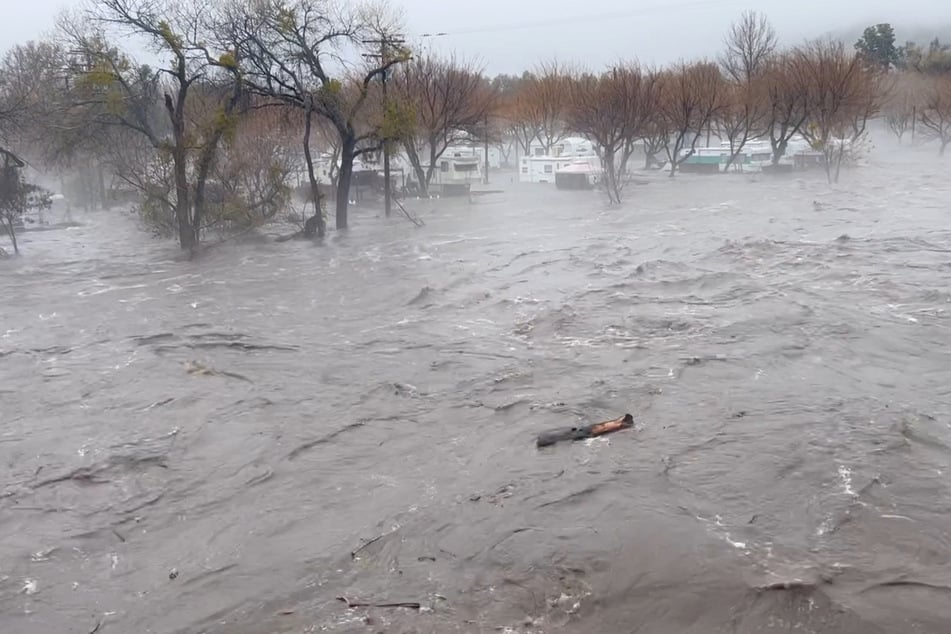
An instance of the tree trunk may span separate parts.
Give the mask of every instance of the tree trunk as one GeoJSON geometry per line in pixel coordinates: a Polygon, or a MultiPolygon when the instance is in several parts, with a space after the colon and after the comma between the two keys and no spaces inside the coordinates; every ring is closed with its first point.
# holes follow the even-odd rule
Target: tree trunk
{"type": "Polygon", "coordinates": [[[678,157],[681,149],[681,142],[682,141],[678,140],[675,145],[672,152],[668,152],[668,157],[670,162],[669,177],[672,178],[675,176],[676,171],[679,166],[678,157]]]}
{"type": "Polygon", "coordinates": [[[100,202],[100,208],[104,210],[109,208],[104,172],[103,168],[101,164],[97,164],[98,187],[98,191],[100,202]]]}
{"type": "Polygon", "coordinates": [[[356,140],[352,134],[341,141],[341,160],[336,191],[336,229],[341,230],[348,228],[348,213],[349,197],[356,146],[356,140]]]}
{"type": "Polygon", "coordinates": [[[728,173],[730,169],[736,162],[738,158],[749,139],[750,134],[748,129],[743,134],[743,138],[737,140],[735,136],[736,135],[728,137],[730,144],[730,155],[726,164],[723,170],[724,174],[728,173]]]}
{"type": "Polygon", "coordinates": [[[241,84],[236,78],[232,92],[224,106],[222,117],[216,118],[216,122],[210,136],[201,149],[197,166],[196,183],[192,229],[194,236],[194,243],[197,247],[200,240],[201,225],[205,216],[206,207],[205,192],[207,180],[214,165],[219,144],[231,122],[231,118],[241,97],[241,84]]]}
{"type": "Polygon", "coordinates": [[[604,154],[606,184],[609,197],[609,201],[613,204],[620,204],[620,193],[616,170],[615,169],[615,156],[613,150],[606,150],[604,154]]]}
{"type": "Polygon", "coordinates": [[[628,171],[628,164],[634,150],[634,146],[633,142],[629,140],[623,144],[622,155],[621,160],[618,166],[617,172],[621,178],[626,178],[628,171]]]}
{"type": "Polygon", "coordinates": [[[779,131],[779,135],[777,138],[775,127],[770,127],[770,141],[772,153],[771,160],[771,165],[776,166],[785,153],[786,144],[785,137],[785,128],[781,127],[779,131]]]}
{"type": "Polygon", "coordinates": [[[184,148],[176,148],[173,157],[176,197],[175,211],[179,232],[180,247],[184,250],[192,250],[196,246],[195,237],[190,220],[189,190],[185,152],[184,148]]]}
{"type": "Polygon", "coordinates": [[[430,184],[435,173],[437,163],[447,148],[445,145],[441,151],[437,151],[437,140],[431,137],[428,141],[429,158],[426,176],[427,181],[427,191],[430,184]]]}
{"type": "Polygon", "coordinates": [[[80,186],[82,193],[82,198],[83,210],[88,214],[92,209],[93,194],[90,173],[88,169],[81,169],[79,174],[80,186]]]}
{"type": "Polygon", "coordinates": [[[195,190],[193,204],[193,212],[191,220],[191,229],[193,237],[193,247],[199,245],[202,225],[206,213],[206,183],[214,162],[217,146],[223,133],[219,130],[213,133],[211,138],[202,149],[199,156],[195,179],[195,190]]]}
{"type": "Polygon", "coordinates": [[[221,134],[218,130],[201,150],[196,171],[196,184],[193,204],[194,208],[191,221],[191,227],[193,236],[194,246],[197,246],[200,240],[201,224],[205,216],[206,206],[205,194],[207,181],[213,162],[216,147],[221,134]]]}
{"type": "Polygon", "coordinates": [[[418,183],[418,193],[421,198],[425,198],[429,196],[429,178],[430,178],[422,168],[418,152],[412,140],[408,140],[404,144],[408,158],[412,167],[418,183]]]}
{"type": "Polygon", "coordinates": [[[939,151],[939,156],[944,156],[947,147],[951,142],[951,138],[943,138],[941,141],[941,145],[939,151]]]}
{"type": "Polygon", "coordinates": [[[785,154],[787,146],[787,142],[784,140],[772,143],[773,154],[772,155],[771,162],[773,166],[777,166],[779,161],[785,154]]]}
{"type": "Polygon", "coordinates": [[[15,255],[19,255],[18,246],[13,219],[12,215],[6,217],[7,223],[7,229],[11,240],[15,255]]]}
{"type": "Polygon", "coordinates": [[[172,149],[173,166],[176,192],[176,201],[175,210],[179,233],[180,245],[183,250],[193,251],[196,245],[196,237],[192,228],[189,190],[187,171],[187,151],[185,133],[184,109],[186,98],[186,88],[187,84],[184,80],[184,62],[179,60],[179,91],[175,102],[167,91],[164,96],[165,106],[172,126],[174,145],[172,149]]]}
{"type": "MultiPolygon", "coordinates": [[[[321,198],[318,184],[314,170],[314,165],[310,146],[310,142],[313,112],[309,107],[306,111],[305,122],[305,129],[303,142],[303,146],[311,192],[312,201],[315,209],[314,216],[317,226],[316,237],[321,238],[325,237],[326,233],[326,221],[321,204],[321,198]]],[[[304,234],[307,235],[306,229],[304,234]]]]}

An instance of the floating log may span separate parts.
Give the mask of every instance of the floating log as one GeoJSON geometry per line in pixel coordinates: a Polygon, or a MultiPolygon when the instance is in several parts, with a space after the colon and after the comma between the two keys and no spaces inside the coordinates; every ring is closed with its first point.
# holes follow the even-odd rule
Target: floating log
{"type": "Polygon", "coordinates": [[[543,447],[549,446],[564,440],[582,440],[595,437],[632,427],[634,423],[633,416],[628,413],[618,418],[603,422],[585,426],[558,429],[541,433],[537,438],[537,447],[543,447]]]}

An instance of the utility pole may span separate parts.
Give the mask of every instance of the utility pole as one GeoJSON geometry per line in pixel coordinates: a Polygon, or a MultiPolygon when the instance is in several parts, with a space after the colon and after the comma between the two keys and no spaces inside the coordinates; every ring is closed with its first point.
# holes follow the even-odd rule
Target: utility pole
{"type": "MultiPolygon", "coordinates": [[[[384,175],[384,198],[385,216],[391,216],[392,201],[390,159],[390,140],[385,133],[382,146],[384,175]]],[[[380,48],[380,52],[376,54],[367,53],[362,56],[366,58],[379,59],[381,66],[385,66],[389,61],[388,45],[402,45],[406,41],[400,37],[391,38],[385,35],[379,39],[371,40],[363,40],[363,44],[377,44],[380,48]]],[[[387,86],[388,69],[381,72],[381,80],[384,124],[388,115],[387,86]]]]}

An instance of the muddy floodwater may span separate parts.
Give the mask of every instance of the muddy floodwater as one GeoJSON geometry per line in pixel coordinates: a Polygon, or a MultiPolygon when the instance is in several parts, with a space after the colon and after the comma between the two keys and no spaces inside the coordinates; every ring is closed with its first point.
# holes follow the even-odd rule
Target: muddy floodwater
{"type": "Polygon", "coordinates": [[[127,212],[72,213],[81,226],[22,234],[22,257],[0,262],[0,630],[5,634],[247,634],[341,632],[921,633],[951,632],[951,165],[930,148],[898,155],[879,147],[868,166],[847,172],[834,188],[817,173],[788,178],[649,175],[630,188],[624,208],[607,208],[595,194],[511,182],[507,173],[471,205],[445,200],[411,203],[426,226],[357,209],[349,232],[325,243],[253,241],[220,245],[195,262],[183,261],[173,244],[148,237],[127,212]],[[597,439],[535,448],[539,431],[613,418],[631,412],[636,426],[597,439]],[[419,603],[416,607],[347,607],[351,604],[419,603]]]}

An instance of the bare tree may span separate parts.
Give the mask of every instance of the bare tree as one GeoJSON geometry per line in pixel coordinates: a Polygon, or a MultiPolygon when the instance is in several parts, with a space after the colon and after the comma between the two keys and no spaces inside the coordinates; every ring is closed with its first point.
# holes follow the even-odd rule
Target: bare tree
{"type": "Polygon", "coordinates": [[[743,13],[739,21],[732,24],[724,42],[726,49],[720,60],[720,64],[729,77],[738,82],[748,83],[756,76],[763,72],[768,59],[772,56],[777,46],[776,32],[765,15],[750,11],[743,13]]]}
{"type": "Polygon", "coordinates": [[[527,88],[528,82],[533,80],[524,80],[519,86],[518,93],[505,99],[502,106],[502,112],[509,132],[515,140],[523,155],[528,156],[531,152],[531,143],[539,138],[539,130],[536,117],[532,116],[533,106],[532,98],[527,88]]]}
{"type": "Polygon", "coordinates": [[[290,177],[299,165],[297,148],[298,132],[287,108],[265,107],[254,110],[241,118],[235,130],[224,141],[221,153],[213,172],[216,189],[212,194],[217,208],[215,216],[218,221],[240,227],[252,227],[268,221],[287,208],[290,202],[291,190],[290,177]]]}
{"type": "Polygon", "coordinates": [[[140,36],[168,62],[156,71],[107,45],[104,31],[73,24],[64,25],[73,47],[79,50],[84,64],[75,81],[69,115],[98,124],[121,126],[144,136],[158,154],[168,153],[174,171],[174,206],[181,248],[193,251],[198,247],[204,220],[205,185],[222,138],[232,125],[241,98],[237,61],[232,51],[212,52],[207,42],[211,40],[206,21],[213,8],[210,0],[191,2],[172,0],[95,0],[88,14],[93,24],[126,35],[140,36]],[[216,109],[212,118],[197,125],[190,115],[191,96],[198,92],[217,95],[220,110],[216,109]],[[153,118],[156,100],[164,106],[165,122],[153,118]],[[190,178],[194,161],[194,179],[190,178]]]}
{"type": "Polygon", "coordinates": [[[695,153],[697,143],[704,129],[718,116],[724,105],[725,83],[717,67],[711,63],[700,62],[689,65],[682,63],[663,74],[661,82],[660,107],[657,114],[665,120],[664,126],[668,134],[665,147],[670,167],[670,176],[673,177],[678,167],[695,153]]]}
{"type": "Polygon", "coordinates": [[[724,106],[716,123],[730,144],[730,156],[727,162],[725,172],[735,163],[748,141],[766,133],[767,108],[766,89],[763,77],[777,46],[776,33],[765,16],[752,11],[744,12],[738,22],[733,23],[724,41],[725,50],[720,59],[720,64],[730,81],[724,106]]]}
{"type": "Polygon", "coordinates": [[[568,104],[568,89],[571,79],[571,73],[565,66],[555,61],[541,64],[536,72],[523,78],[523,84],[519,108],[519,115],[527,128],[534,131],[536,137],[547,153],[569,134],[565,121],[568,104]]]}
{"type": "MultiPolygon", "coordinates": [[[[0,148],[0,222],[8,234],[15,254],[19,253],[15,227],[19,217],[26,211],[26,190],[20,171],[26,164],[18,157],[8,150],[0,148]]],[[[5,255],[1,249],[0,255],[5,255]]]]}
{"type": "Polygon", "coordinates": [[[930,85],[927,90],[919,114],[920,124],[936,137],[939,143],[939,153],[943,156],[947,147],[951,142],[951,76],[938,76],[930,79],[930,85]]]}
{"type": "Polygon", "coordinates": [[[864,63],[859,53],[847,50],[841,42],[829,40],[818,40],[796,51],[796,65],[808,87],[810,104],[807,122],[802,128],[802,132],[813,148],[823,152],[827,176],[830,183],[838,181],[841,165],[856,143],[864,137],[868,120],[879,112],[881,91],[878,73],[864,63]]]}
{"type": "MultiPolygon", "coordinates": [[[[24,161],[8,150],[0,148],[0,224],[6,231],[11,241],[15,254],[19,254],[19,248],[16,236],[16,225],[20,217],[30,209],[48,209],[51,205],[50,193],[38,186],[25,181],[22,175],[22,169],[27,166],[24,161]]],[[[4,255],[1,248],[0,255],[4,255]]]]}
{"type": "Polygon", "coordinates": [[[395,89],[393,98],[406,116],[395,116],[403,122],[392,132],[401,140],[420,186],[422,195],[426,196],[439,159],[449,146],[471,137],[470,131],[482,128],[492,105],[491,94],[486,88],[480,71],[471,64],[454,58],[442,59],[431,56],[421,56],[400,67],[394,74],[393,83],[395,89]]]}
{"type": "MultiPolygon", "coordinates": [[[[368,13],[357,8],[340,8],[324,0],[245,0],[236,9],[229,20],[231,29],[239,34],[243,76],[246,85],[255,93],[303,110],[306,118],[313,114],[328,120],[340,141],[340,156],[336,200],[336,225],[338,229],[347,229],[349,196],[354,160],[361,154],[378,151],[384,142],[383,121],[368,121],[365,115],[374,82],[391,68],[407,59],[406,51],[395,51],[391,56],[361,67],[346,63],[344,53],[369,38],[388,39],[392,25],[381,22],[379,11],[368,13]]],[[[316,201],[316,180],[311,169],[311,181],[316,201]]]]}
{"type": "Polygon", "coordinates": [[[886,124],[901,144],[905,134],[911,131],[914,138],[914,129],[923,92],[919,75],[911,73],[903,73],[895,79],[895,84],[889,92],[888,97],[883,106],[883,113],[886,124]]]}
{"type": "Polygon", "coordinates": [[[789,52],[770,59],[767,63],[762,77],[769,106],[767,126],[772,150],[772,162],[775,166],[785,154],[790,140],[799,133],[808,118],[811,104],[808,80],[801,67],[801,56],[794,52],[789,52]]]}
{"type": "Polygon", "coordinates": [[[717,118],[717,125],[729,144],[730,155],[724,168],[725,173],[733,166],[749,141],[766,133],[769,109],[764,82],[755,78],[748,82],[735,81],[727,85],[724,95],[724,102],[717,118]]]}
{"type": "Polygon", "coordinates": [[[106,208],[110,201],[106,185],[109,168],[105,161],[103,150],[117,132],[115,126],[100,125],[85,117],[71,117],[68,109],[71,93],[83,65],[78,57],[69,53],[62,44],[51,41],[38,41],[16,46],[6,56],[1,74],[11,86],[19,86],[23,113],[17,123],[17,142],[25,156],[31,163],[43,169],[76,174],[70,185],[63,184],[64,192],[79,202],[88,210],[95,205],[106,208]]]}
{"type": "Polygon", "coordinates": [[[650,111],[655,106],[658,83],[656,74],[642,71],[637,65],[621,65],[599,75],[583,74],[570,85],[570,99],[567,114],[567,122],[571,129],[585,136],[596,143],[603,165],[604,182],[611,202],[617,204],[621,202],[621,195],[626,181],[627,167],[636,142],[642,135],[650,111]]]}

